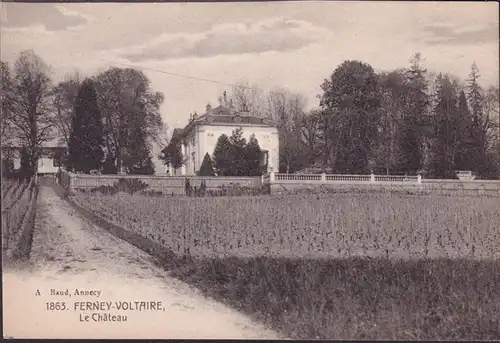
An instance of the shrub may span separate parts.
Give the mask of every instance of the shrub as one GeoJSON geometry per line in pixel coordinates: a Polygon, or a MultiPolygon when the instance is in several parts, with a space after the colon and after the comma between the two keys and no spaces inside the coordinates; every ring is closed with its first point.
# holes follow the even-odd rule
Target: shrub
{"type": "Polygon", "coordinates": [[[259,188],[244,186],[237,184],[232,184],[232,183],[227,186],[223,185],[217,189],[209,190],[205,193],[209,196],[215,197],[222,196],[255,196],[269,194],[270,189],[269,185],[264,185],[259,188]]]}
{"type": "MultiPolygon", "coordinates": [[[[104,194],[113,195],[119,192],[124,192],[129,194],[133,194],[137,192],[141,191],[149,187],[147,183],[137,179],[127,179],[121,178],[111,186],[101,186],[93,188],[89,191],[92,193],[98,192],[104,194]]],[[[79,189],[74,189],[77,190],[79,189]]]]}
{"type": "Polygon", "coordinates": [[[148,185],[147,183],[137,179],[128,179],[120,178],[117,183],[116,183],[112,186],[115,187],[117,191],[118,192],[122,191],[130,194],[134,194],[134,193],[145,189],[149,186],[148,185]]]}
{"type": "Polygon", "coordinates": [[[207,153],[206,153],[201,166],[200,168],[199,175],[202,176],[213,176],[215,175],[212,160],[209,154],[207,153]]]}
{"type": "MultiPolygon", "coordinates": [[[[116,193],[116,191],[114,187],[112,186],[98,186],[100,187],[92,188],[90,191],[90,193],[96,193],[98,192],[107,195],[112,195],[116,193]]],[[[78,192],[78,189],[74,189],[77,190],[78,192]]]]}
{"type": "Polygon", "coordinates": [[[147,190],[140,193],[143,195],[150,196],[162,196],[164,195],[162,191],[151,190],[147,190]]]}
{"type": "Polygon", "coordinates": [[[187,196],[191,196],[192,192],[192,186],[191,186],[189,178],[186,178],[185,181],[185,193],[187,196]]]}

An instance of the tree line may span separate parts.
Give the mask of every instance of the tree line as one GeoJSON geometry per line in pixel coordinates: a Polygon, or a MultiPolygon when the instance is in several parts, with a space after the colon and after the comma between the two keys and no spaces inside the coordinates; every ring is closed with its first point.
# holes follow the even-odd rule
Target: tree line
{"type": "MultiPolygon", "coordinates": [[[[237,110],[248,112],[252,115],[268,117],[276,123],[279,135],[279,172],[293,173],[310,167],[334,173],[361,173],[410,174],[423,173],[426,177],[453,178],[455,170],[470,170],[482,178],[498,178],[500,172],[499,87],[482,88],[479,84],[480,74],[477,64],[472,64],[469,77],[464,81],[451,74],[428,72],[422,65],[422,57],[418,52],[410,60],[407,68],[377,73],[368,63],[352,60],[342,62],[322,84],[318,107],[307,111],[305,96],[282,89],[266,93],[260,87],[243,84],[233,87],[230,98],[237,110]]],[[[166,144],[163,140],[164,126],[158,109],[164,100],[163,94],[152,90],[149,79],[139,70],[112,68],[90,77],[83,77],[76,71],[54,86],[49,66],[31,50],[21,53],[12,66],[1,61],[1,113],[2,147],[12,140],[23,144],[23,167],[34,172],[40,146],[51,140],[54,131],[58,131],[70,152],[63,162],[69,169],[86,173],[95,170],[105,173],[117,173],[121,167],[131,174],[154,174],[151,152],[152,143],[166,144]]],[[[257,145],[255,137],[247,142],[234,133],[231,137],[220,137],[210,162],[214,171],[221,175],[257,173],[257,145]]],[[[177,144],[169,144],[164,160],[174,166],[186,163],[177,144]]]]}
{"type": "Polygon", "coordinates": [[[499,87],[491,87],[485,90],[479,85],[480,73],[477,65],[473,62],[469,76],[465,81],[446,73],[430,73],[422,65],[422,55],[417,53],[410,59],[408,68],[376,73],[368,63],[354,60],[343,61],[322,84],[318,107],[309,111],[305,110],[305,101],[303,95],[283,90],[277,90],[267,93],[258,87],[244,84],[233,87],[232,99],[237,109],[270,118],[276,122],[279,132],[280,172],[293,173],[309,167],[334,173],[366,174],[372,172],[387,174],[413,174],[420,173],[433,178],[455,178],[455,170],[469,170],[482,178],[498,178],[500,173],[499,87]]]}
{"type": "MultiPolygon", "coordinates": [[[[2,146],[13,144],[22,146],[23,150],[22,168],[28,173],[36,172],[37,161],[40,156],[40,147],[58,137],[68,148],[68,154],[61,162],[71,171],[87,173],[94,171],[110,174],[117,173],[122,166],[125,172],[132,174],[154,174],[151,152],[152,144],[160,142],[165,128],[159,109],[164,100],[163,94],[152,90],[149,79],[140,71],[132,69],[111,68],[90,77],[83,77],[77,72],[67,75],[63,81],[54,85],[51,75],[51,68],[37,55],[31,49],[20,53],[12,66],[5,62],[1,61],[1,112],[2,146]]],[[[5,166],[12,165],[7,161],[2,161],[5,166]]],[[[9,155],[2,158],[9,159],[9,155]]]]}

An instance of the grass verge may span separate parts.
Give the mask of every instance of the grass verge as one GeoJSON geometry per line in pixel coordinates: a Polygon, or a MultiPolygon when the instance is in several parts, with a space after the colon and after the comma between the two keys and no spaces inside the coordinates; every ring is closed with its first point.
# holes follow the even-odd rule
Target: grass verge
{"type": "Polygon", "coordinates": [[[198,259],[172,270],[172,275],[200,289],[207,295],[222,301],[248,314],[293,339],[361,339],[424,340],[434,339],[445,340],[492,340],[500,337],[500,261],[479,261],[444,259],[430,260],[399,260],[351,258],[347,259],[301,260],[266,258],[249,259],[228,258],[224,259],[198,259]]]}

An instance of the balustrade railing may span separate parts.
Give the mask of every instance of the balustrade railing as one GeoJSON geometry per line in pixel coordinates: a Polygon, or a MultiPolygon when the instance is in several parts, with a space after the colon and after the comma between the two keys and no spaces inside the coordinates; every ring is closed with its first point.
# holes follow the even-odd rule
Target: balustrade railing
{"type": "MultiPolygon", "coordinates": [[[[307,174],[309,175],[301,174],[286,174],[274,173],[274,181],[321,181],[322,179],[322,175],[320,174],[307,174]]],[[[272,172],[271,175],[273,174],[272,172]]]]}
{"type": "Polygon", "coordinates": [[[275,182],[279,183],[282,182],[286,183],[307,182],[329,183],[338,182],[353,182],[382,183],[386,182],[397,183],[421,183],[422,179],[420,175],[413,176],[395,175],[376,175],[372,174],[368,175],[340,174],[296,174],[274,173],[270,173],[263,178],[263,182],[275,182]]]}
{"type": "Polygon", "coordinates": [[[418,176],[410,176],[390,175],[375,175],[375,181],[378,182],[418,182],[418,176]]]}
{"type": "Polygon", "coordinates": [[[368,182],[372,179],[370,175],[359,175],[339,174],[326,174],[325,177],[326,181],[341,181],[362,182],[368,182]]]}

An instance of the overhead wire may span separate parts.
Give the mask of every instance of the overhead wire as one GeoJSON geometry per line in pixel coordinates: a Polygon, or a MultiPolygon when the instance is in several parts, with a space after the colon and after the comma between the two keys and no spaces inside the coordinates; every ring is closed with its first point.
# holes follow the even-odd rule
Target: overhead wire
{"type": "Polygon", "coordinates": [[[167,71],[154,68],[148,68],[140,66],[122,63],[120,62],[111,62],[104,59],[99,59],[105,62],[112,66],[113,65],[119,65],[127,67],[145,70],[179,77],[183,78],[190,79],[207,82],[211,83],[229,85],[229,86],[238,87],[249,89],[252,89],[252,87],[245,86],[240,84],[236,84],[222,81],[206,78],[204,78],[181,74],[167,71]]]}

